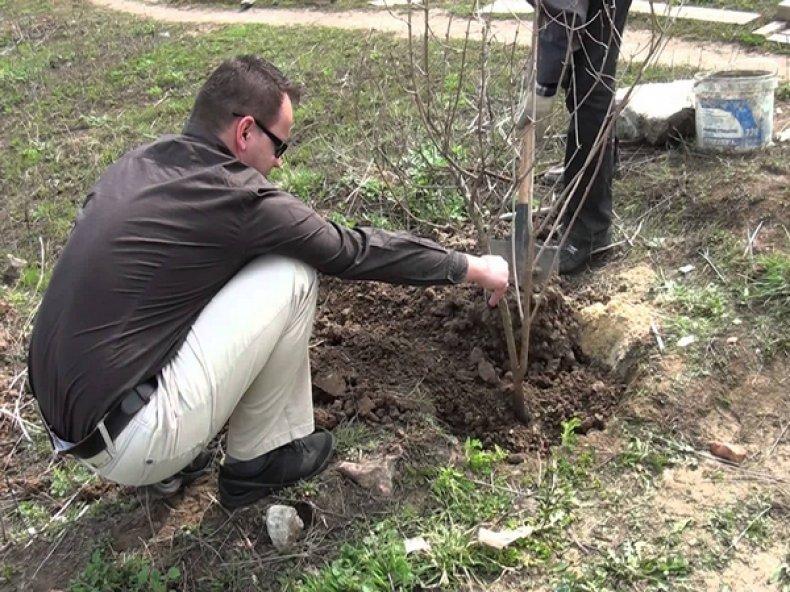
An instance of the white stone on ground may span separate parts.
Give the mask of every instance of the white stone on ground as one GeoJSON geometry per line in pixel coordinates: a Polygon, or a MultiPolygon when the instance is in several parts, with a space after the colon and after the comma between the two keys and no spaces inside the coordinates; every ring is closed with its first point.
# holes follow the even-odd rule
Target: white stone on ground
{"type": "Polygon", "coordinates": [[[534,8],[525,0],[495,0],[492,4],[485,6],[480,9],[480,12],[484,14],[512,14],[516,15],[521,14],[531,14],[534,12],[534,8]]]}
{"type": "Polygon", "coordinates": [[[304,527],[304,525],[295,508],[285,505],[272,505],[267,509],[266,520],[267,531],[271,539],[273,544],[278,551],[283,551],[288,550],[299,537],[304,527]]]}
{"type": "MultiPolygon", "coordinates": [[[[662,145],[675,136],[691,136],[694,132],[693,80],[680,80],[668,83],[649,83],[635,86],[617,122],[617,133],[622,140],[644,141],[652,145],[662,145]]],[[[630,86],[617,90],[616,99],[619,105],[628,93],[630,86]]]]}

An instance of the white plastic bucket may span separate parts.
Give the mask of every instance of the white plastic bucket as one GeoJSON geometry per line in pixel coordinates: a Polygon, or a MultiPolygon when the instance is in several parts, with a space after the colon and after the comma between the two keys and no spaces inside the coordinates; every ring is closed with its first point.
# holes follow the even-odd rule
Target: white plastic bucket
{"type": "Polygon", "coordinates": [[[774,91],[777,86],[777,75],[773,72],[762,70],[731,70],[698,76],[694,85],[695,115],[697,146],[702,150],[720,152],[744,152],[766,147],[771,141],[773,130],[774,91]]]}

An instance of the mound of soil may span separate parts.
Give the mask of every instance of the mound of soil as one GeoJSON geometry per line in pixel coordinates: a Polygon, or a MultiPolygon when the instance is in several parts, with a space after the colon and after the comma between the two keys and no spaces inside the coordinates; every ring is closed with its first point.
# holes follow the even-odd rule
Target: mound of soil
{"type": "Polygon", "coordinates": [[[367,283],[345,283],[327,277],[323,282],[311,356],[313,368],[317,423],[331,429],[341,421],[355,417],[372,424],[406,424],[415,411],[431,411],[458,435],[478,438],[486,445],[498,444],[512,451],[544,449],[559,438],[561,422],[575,416],[582,421],[581,430],[600,429],[622,390],[586,359],[578,346],[578,330],[570,305],[555,286],[544,290],[544,302],[533,326],[528,389],[534,421],[527,427],[516,420],[510,404],[511,381],[499,312],[486,307],[481,290],[471,287],[413,288],[367,283]]]}

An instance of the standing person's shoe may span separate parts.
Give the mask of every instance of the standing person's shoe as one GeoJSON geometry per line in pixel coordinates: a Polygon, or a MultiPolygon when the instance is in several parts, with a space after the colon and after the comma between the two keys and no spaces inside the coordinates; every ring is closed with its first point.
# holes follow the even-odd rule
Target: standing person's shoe
{"type": "Polygon", "coordinates": [[[558,274],[571,274],[579,272],[591,259],[594,254],[599,250],[609,246],[611,243],[611,233],[607,230],[586,238],[570,236],[560,250],[558,269],[558,274]]]}
{"type": "Polygon", "coordinates": [[[173,495],[202,476],[210,472],[212,463],[214,456],[214,452],[207,450],[203,450],[199,454],[189,465],[174,475],[161,481],[148,486],[148,488],[155,496],[166,497],[173,495]]]}
{"type": "Polygon", "coordinates": [[[220,503],[227,509],[236,509],[253,503],[280,489],[313,477],[323,471],[327,466],[334,449],[334,439],[330,432],[318,431],[303,438],[295,440],[271,451],[253,460],[223,464],[220,469],[219,480],[220,503]]]}

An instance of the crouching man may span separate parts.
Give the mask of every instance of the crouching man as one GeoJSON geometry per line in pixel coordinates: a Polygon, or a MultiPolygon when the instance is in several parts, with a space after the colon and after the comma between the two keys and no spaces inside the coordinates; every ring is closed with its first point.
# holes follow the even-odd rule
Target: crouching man
{"type": "Polygon", "coordinates": [[[108,168],[90,192],[58,262],[36,319],[29,352],[29,380],[56,451],[81,458],[105,479],[127,485],[154,485],[167,494],[209,469],[208,443],[228,423],[226,458],[219,474],[220,500],[228,509],[248,505],[278,489],[315,475],[326,467],[333,451],[332,435],[314,428],[308,348],[316,302],[318,272],[351,280],[369,280],[415,285],[474,283],[493,292],[489,304],[494,305],[508,288],[508,266],[500,257],[464,255],[408,234],[365,228],[348,229],[327,221],[305,204],[266,181],[267,172],[280,165],[290,137],[299,90],[275,66],[256,56],[242,56],[222,63],[202,86],[182,135],[169,135],[129,152],[108,168]]]}

